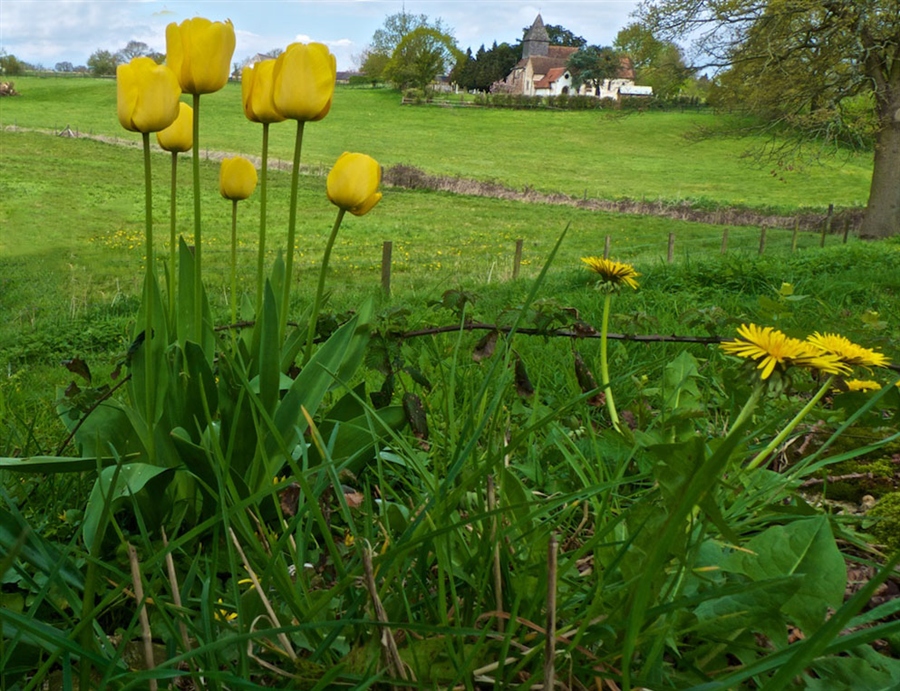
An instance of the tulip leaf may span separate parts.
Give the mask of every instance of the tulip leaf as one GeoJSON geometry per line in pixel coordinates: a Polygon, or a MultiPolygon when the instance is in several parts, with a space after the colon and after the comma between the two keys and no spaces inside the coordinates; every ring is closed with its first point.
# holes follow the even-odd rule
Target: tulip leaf
{"type": "MultiPolygon", "coordinates": [[[[108,502],[110,514],[126,502],[129,497],[136,495],[150,483],[152,489],[153,501],[142,503],[141,509],[161,515],[166,506],[159,500],[165,488],[171,480],[175,469],[156,466],[144,463],[126,463],[119,467],[113,466],[103,469],[94,484],[85,509],[82,535],[86,545],[94,545],[105,507],[108,502]],[[113,487],[113,477],[117,479],[113,487]]],[[[145,515],[144,520],[152,528],[154,516],[145,515]]]]}
{"type": "Polygon", "coordinates": [[[132,424],[127,411],[119,402],[112,398],[108,398],[84,413],[67,397],[61,397],[57,410],[60,418],[70,432],[74,432],[74,439],[82,457],[106,457],[113,448],[120,455],[138,452],[143,450],[138,434],[132,424]]]}
{"type": "Polygon", "coordinates": [[[118,459],[111,457],[98,458],[93,457],[31,456],[33,457],[19,458],[0,457],[0,470],[25,473],[44,473],[48,474],[70,472],[85,472],[97,469],[98,465],[105,467],[116,463],[118,459]]]}
{"type": "Polygon", "coordinates": [[[259,394],[263,408],[271,415],[274,411],[279,398],[280,386],[280,369],[278,331],[278,312],[274,293],[271,284],[267,282],[265,288],[263,306],[259,327],[260,339],[258,363],[259,373],[259,394]]]}
{"type": "Polygon", "coordinates": [[[9,554],[15,552],[18,559],[29,564],[44,574],[58,573],[62,581],[79,590],[83,587],[83,575],[59,551],[57,547],[30,529],[22,519],[0,507],[0,553],[9,554]]]}

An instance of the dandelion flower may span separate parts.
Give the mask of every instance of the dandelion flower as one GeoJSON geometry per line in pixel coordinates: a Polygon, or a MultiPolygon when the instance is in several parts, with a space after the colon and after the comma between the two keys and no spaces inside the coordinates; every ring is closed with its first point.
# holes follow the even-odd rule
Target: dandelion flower
{"type": "Polygon", "coordinates": [[[790,337],[772,327],[760,327],[753,324],[738,327],[739,338],[721,343],[720,347],[727,353],[752,360],[758,361],[757,369],[762,370],[761,375],[762,380],[767,379],[777,367],[784,369],[790,366],[796,366],[813,369],[817,369],[829,374],[847,373],[849,370],[841,360],[832,354],[825,353],[806,342],[790,337]]]}
{"type": "Polygon", "coordinates": [[[609,285],[613,287],[618,287],[624,284],[636,290],[639,283],[635,280],[640,274],[636,272],[632,265],[600,257],[590,256],[581,259],[588,267],[592,271],[601,277],[601,282],[609,285]]]}
{"type": "Polygon", "coordinates": [[[868,392],[877,391],[882,388],[880,382],[869,380],[855,380],[848,380],[844,382],[847,391],[852,392],[868,392]]]}
{"type": "Polygon", "coordinates": [[[822,352],[836,356],[842,362],[850,366],[877,367],[887,367],[890,363],[888,358],[883,354],[856,344],[844,337],[837,334],[816,332],[807,338],[807,342],[822,352]]]}

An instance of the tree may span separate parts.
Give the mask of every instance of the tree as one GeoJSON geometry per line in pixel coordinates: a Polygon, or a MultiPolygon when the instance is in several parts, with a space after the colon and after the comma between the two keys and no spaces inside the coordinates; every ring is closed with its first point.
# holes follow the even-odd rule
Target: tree
{"type": "Polygon", "coordinates": [[[440,18],[434,21],[430,21],[427,15],[410,13],[403,11],[386,17],[382,26],[374,32],[370,45],[371,52],[381,53],[390,57],[405,37],[416,29],[423,28],[431,28],[435,30],[452,36],[452,31],[446,27],[440,18]]]}
{"type": "Polygon", "coordinates": [[[413,85],[424,90],[433,82],[436,77],[446,73],[450,66],[460,59],[462,55],[451,36],[434,28],[422,26],[407,34],[396,47],[384,71],[386,77],[402,88],[413,85]]]}
{"type": "Polygon", "coordinates": [[[590,45],[581,48],[570,57],[567,63],[567,68],[572,76],[573,87],[578,90],[582,84],[587,84],[593,87],[598,96],[603,82],[617,78],[621,65],[621,57],[613,48],[590,45]]]}
{"type": "Polygon", "coordinates": [[[7,76],[15,76],[21,74],[26,68],[26,63],[18,59],[15,55],[7,54],[5,50],[0,49],[0,74],[7,76]]]}
{"type": "Polygon", "coordinates": [[[635,72],[636,82],[653,88],[654,95],[662,99],[674,97],[685,87],[692,74],[692,70],[686,66],[682,50],[673,42],[660,40],[645,26],[639,23],[632,23],[620,30],[614,42],[614,47],[631,59],[635,72]]]}
{"type": "Polygon", "coordinates": [[[125,63],[136,57],[146,56],[151,52],[149,46],[145,43],[135,40],[131,40],[119,51],[118,55],[120,63],[125,63]]]}
{"type": "Polygon", "coordinates": [[[644,0],[637,16],[654,34],[663,38],[693,37],[699,67],[720,70],[723,89],[768,126],[787,130],[796,142],[826,142],[832,145],[864,142],[865,110],[860,104],[871,103],[868,113],[874,123],[874,162],[871,186],[861,233],[862,237],[883,237],[900,234],[900,0],[692,0],[644,0]]]}
{"type": "Polygon", "coordinates": [[[72,63],[67,61],[57,62],[54,69],[57,72],[69,73],[74,71],[74,67],[72,63]]]}
{"type": "Polygon", "coordinates": [[[467,90],[489,91],[494,83],[505,78],[520,59],[521,51],[505,42],[498,45],[495,41],[491,48],[486,51],[483,44],[473,57],[470,48],[456,65],[450,75],[451,80],[467,90]]]}
{"type": "Polygon", "coordinates": [[[390,61],[390,55],[382,52],[376,51],[370,47],[366,47],[360,57],[360,70],[371,82],[373,87],[380,81],[384,80],[385,69],[390,61]]]}
{"type": "MultiPolygon", "coordinates": [[[[587,44],[587,40],[582,37],[576,35],[571,31],[560,25],[550,25],[545,25],[545,26],[551,45],[570,47],[583,47],[587,44]]],[[[523,36],[530,31],[531,25],[523,28],[523,36]]]]}
{"type": "Polygon", "coordinates": [[[87,65],[91,72],[95,76],[100,76],[115,75],[117,66],[121,62],[118,56],[107,50],[98,49],[88,58],[87,65]]]}

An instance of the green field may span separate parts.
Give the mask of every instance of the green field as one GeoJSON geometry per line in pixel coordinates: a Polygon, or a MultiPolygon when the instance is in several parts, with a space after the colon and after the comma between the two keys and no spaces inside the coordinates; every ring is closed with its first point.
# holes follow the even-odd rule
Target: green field
{"type": "MultiPolygon", "coordinates": [[[[723,119],[710,113],[649,112],[622,116],[605,112],[562,112],[420,106],[401,106],[398,91],[338,87],[329,117],[307,128],[303,159],[308,165],[329,167],[344,149],[369,153],[384,165],[409,164],[437,174],[498,181],[513,187],[606,199],[664,200],[670,202],[688,202],[706,207],[724,205],[791,212],[800,209],[823,209],[832,203],[839,207],[864,207],[871,176],[872,154],[842,154],[816,162],[793,161],[783,167],[771,162],[757,163],[749,153],[768,141],[759,137],[697,139],[699,129],[715,129],[723,119]]],[[[65,128],[133,141],[137,138],[117,125],[114,80],[24,77],[15,82],[21,97],[3,100],[0,125],[59,130],[65,128]]],[[[262,130],[242,117],[239,84],[230,83],[221,91],[202,98],[203,148],[258,156],[262,130]]],[[[290,160],[294,137],[293,124],[283,123],[271,127],[271,152],[274,157],[290,160]]]]}

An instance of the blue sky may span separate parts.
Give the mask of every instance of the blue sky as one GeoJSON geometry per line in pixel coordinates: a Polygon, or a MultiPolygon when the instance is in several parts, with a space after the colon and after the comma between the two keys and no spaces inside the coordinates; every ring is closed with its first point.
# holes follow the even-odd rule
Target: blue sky
{"type": "Polygon", "coordinates": [[[235,26],[237,43],[233,61],[297,41],[319,41],[328,45],[337,58],[338,70],[350,69],[386,16],[403,10],[442,19],[454,31],[459,47],[476,49],[482,44],[489,46],[493,41],[514,43],[539,12],[547,24],[560,24],[595,44],[610,44],[638,4],[636,0],[601,0],[524,2],[479,0],[353,0],[245,0],[241,2],[210,0],[45,0],[0,0],[0,47],[27,62],[50,68],[63,60],[80,66],[96,49],[119,50],[130,40],[138,40],[163,53],[165,49],[165,25],[198,15],[215,20],[231,19],[235,26]]]}

